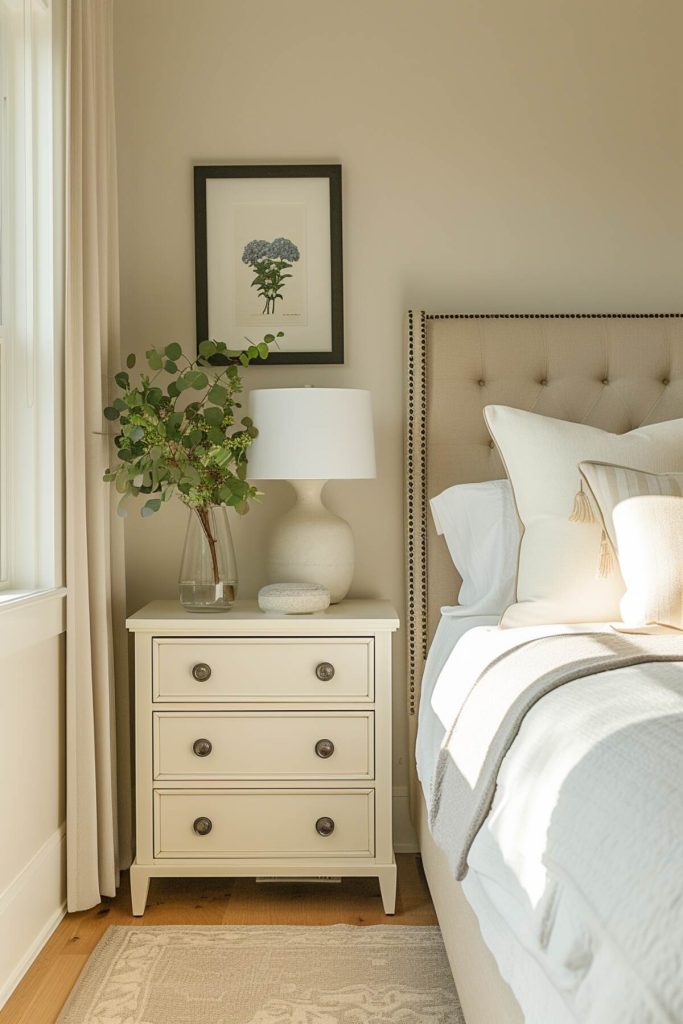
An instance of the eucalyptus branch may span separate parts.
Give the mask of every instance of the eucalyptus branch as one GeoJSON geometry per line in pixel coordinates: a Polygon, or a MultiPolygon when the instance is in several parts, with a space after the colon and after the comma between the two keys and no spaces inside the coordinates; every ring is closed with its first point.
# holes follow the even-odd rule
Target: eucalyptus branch
{"type": "MultiPolygon", "coordinates": [[[[261,493],[246,480],[248,448],[258,431],[246,415],[236,426],[237,397],[243,389],[237,365],[248,366],[253,359],[267,359],[269,348],[283,333],[276,336],[269,334],[257,345],[250,344],[244,352],[231,351],[224,343],[211,340],[200,342],[197,359],[189,359],[177,343],[148,350],[145,355],[152,376],[142,373],[137,383],[131,383],[128,371],[117,372],[114,379],[120,393],[104,411],[105,417],[119,426],[114,442],[117,452],[117,464],[105,472],[104,479],[115,484],[120,494],[119,513],[126,516],[129,498],[149,494],[141,509],[142,517],[152,515],[175,494],[206,523],[208,510],[215,505],[230,505],[242,514],[248,511],[250,500],[258,500],[261,493]],[[182,409],[177,408],[181,398],[186,393],[197,393],[182,409]],[[222,363],[219,372],[209,374],[216,358],[222,363]],[[166,373],[170,379],[165,391],[158,381],[166,373]]],[[[137,358],[131,354],[126,361],[127,370],[133,370],[137,358]]]]}

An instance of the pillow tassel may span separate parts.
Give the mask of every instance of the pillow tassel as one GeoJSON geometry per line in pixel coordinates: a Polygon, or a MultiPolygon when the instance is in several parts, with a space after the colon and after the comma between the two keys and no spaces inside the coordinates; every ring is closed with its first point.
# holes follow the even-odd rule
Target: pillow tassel
{"type": "Polygon", "coordinates": [[[594,523],[596,519],[591,502],[583,490],[583,482],[580,482],[580,488],[575,497],[572,512],[570,516],[570,521],[578,523],[594,523]]]}
{"type": "Polygon", "coordinates": [[[599,564],[598,576],[603,579],[609,577],[613,572],[615,563],[613,550],[606,531],[603,529],[601,535],[600,555],[599,564]]]}

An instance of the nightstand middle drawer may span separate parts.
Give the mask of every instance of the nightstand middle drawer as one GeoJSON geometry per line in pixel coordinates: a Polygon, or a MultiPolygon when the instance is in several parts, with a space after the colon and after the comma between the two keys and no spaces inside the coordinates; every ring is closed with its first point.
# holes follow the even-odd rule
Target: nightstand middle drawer
{"type": "Polygon", "coordinates": [[[374,778],[374,716],[372,712],[210,712],[204,713],[158,712],[154,714],[154,779],[285,779],[374,778]]]}

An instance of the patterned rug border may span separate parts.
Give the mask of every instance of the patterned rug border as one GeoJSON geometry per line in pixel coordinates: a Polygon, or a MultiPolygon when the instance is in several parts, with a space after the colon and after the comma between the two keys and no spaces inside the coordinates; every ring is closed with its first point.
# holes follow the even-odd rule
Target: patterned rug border
{"type": "MultiPolygon", "coordinates": [[[[108,927],[88,958],[57,1019],[56,1024],[88,1024],[83,1019],[72,1015],[77,1003],[84,999],[92,999],[96,991],[106,980],[106,972],[114,963],[129,935],[136,933],[196,933],[221,934],[227,938],[231,936],[264,934],[273,940],[285,933],[290,941],[294,935],[319,946],[326,937],[335,942],[343,932],[353,932],[357,945],[362,946],[365,937],[369,946],[373,938],[381,936],[383,942],[395,940],[396,945],[409,945],[419,937],[422,941],[434,938],[443,949],[443,941],[439,926],[391,925],[356,925],[342,924],[315,926],[307,925],[228,925],[112,925],[108,927]]],[[[461,1008],[453,1024],[466,1024],[461,1008]]]]}

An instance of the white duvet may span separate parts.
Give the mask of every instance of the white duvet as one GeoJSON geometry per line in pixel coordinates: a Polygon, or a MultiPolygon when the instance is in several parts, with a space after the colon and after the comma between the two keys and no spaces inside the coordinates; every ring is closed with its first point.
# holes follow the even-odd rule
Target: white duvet
{"type": "MultiPolygon", "coordinates": [[[[546,695],[529,711],[500,768],[493,806],[473,845],[468,862],[521,943],[534,958],[566,1007],[568,1019],[593,1024],[662,1024],[683,1021],[683,668],[679,663],[638,665],[575,680],[546,695]]],[[[473,629],[461,639],[442,670],[429,702],[448,733],[454,682],[468,672],[474,679],[492,659],[524,638],[586,627],[536,627],[522,630],[473,629]]],[[[428,761],[422,756],[421,777],[429,803],[428,761]]],[[[530,1024],[556,1024],[537,1016],[526,1016],[530,1024]]],[[[524,1010],[525,993],[514,990],[524,1010]]]]}

